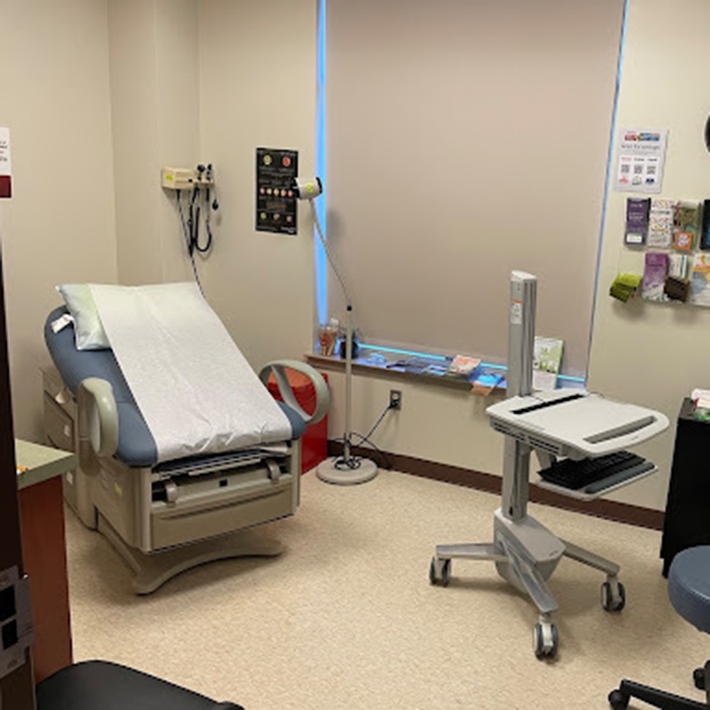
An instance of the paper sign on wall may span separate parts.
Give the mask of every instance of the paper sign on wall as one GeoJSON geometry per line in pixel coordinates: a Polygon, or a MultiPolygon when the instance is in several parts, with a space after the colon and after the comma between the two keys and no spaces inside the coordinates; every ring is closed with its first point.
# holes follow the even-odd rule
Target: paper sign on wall
{"type": "Polygon", "coordinates": [[[4,128],[0,127],[0,198],[10,198],[12,194],[11,173],[10,132],[8,128],[4,128]]]}
{"type": "Polygon", "coordinates": [[[617,149],[617,161],[614,186],[616,191],[650,193],[660,193],[661,189],[668,130],[651,130],[629,129],[622,128],[619,133],[617,149]]]}
{"type": "Polygon", "coordinates": [[[554,390],[557,385],[557,379],[561,366],[564,344],[562,339],[535,336],[534,343],[533,372],[533,389],[539,391],[547,391],[554,390]]]}

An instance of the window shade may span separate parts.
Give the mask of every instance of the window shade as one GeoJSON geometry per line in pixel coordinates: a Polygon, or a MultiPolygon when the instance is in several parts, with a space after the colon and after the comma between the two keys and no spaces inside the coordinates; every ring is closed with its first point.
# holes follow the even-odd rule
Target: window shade
{"type": "MultiPolygon", "coordinates": [[[[502,363],[507,353],[508,279],[513,268],[528,271],[539,277],[537,334],[565,339],[564,372],[585,374],[625,0],[496,0],[326,0],[326,76],[327,234],[351,290],[355,322],[365,341],[436,352],[465,353],[502,363]]],[[[343,299],[337,279],[328,274],[330,313],[342,314],[343,299]]]]}

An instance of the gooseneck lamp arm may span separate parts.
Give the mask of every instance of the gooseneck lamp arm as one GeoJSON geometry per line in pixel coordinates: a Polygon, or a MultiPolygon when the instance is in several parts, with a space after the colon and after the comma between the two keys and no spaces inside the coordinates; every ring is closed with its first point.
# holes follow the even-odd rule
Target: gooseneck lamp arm
{"type": "Polygon", "coordinates": [[[317,177],[310,179],[295,178],[294,192],[299,199],[309,201],[310,203],[317,234],[326,254],[328,261],[340,284],[345,299],[347,315],[346,332],[345,383],[345,430],[343,440],[343,456],[323,463],[318,467],[318,477],[327,482],[347,485],[364,482],[373,478],[377,472],[377,467],[372,461],[353,457],[351,452],[352,425],[352,365],[353,343],[353,306],[346,283],[333,257],[328,241],[325,239],[313,201],[323,191],[321,179],[317,177]]]}

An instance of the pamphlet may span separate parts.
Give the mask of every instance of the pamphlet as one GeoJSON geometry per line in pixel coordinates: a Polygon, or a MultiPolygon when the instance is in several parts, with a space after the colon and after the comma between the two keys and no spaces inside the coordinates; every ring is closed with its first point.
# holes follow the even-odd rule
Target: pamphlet
{"type": "Polygon", "coordinates": [[[447,377],[451,377],[459,379],[468,380],[471,375],[479,367],[481,362],[478,358],[461,355],[457,355],[452,361],[445,373],[447,377]]]}
{"type": "Polygon", "coordinates": [[[627,198],[627,206],[625,236],[625,243],[630,246],[634,246],[645,245],[649,226],[649,218],[651,203],[651,198],[627,198]]]}
{"type": "Polygon", "coordinates": [[[685,251],[690,251],[695,247],[700,229],[700,205],[696,202],[683,202],[676,203],[674,213],[673,244],[674,249],[685,251]]]}
{"type": "Polygon", "coordinates": [[[636,296],[642,280],[641,276],[637,274],[627,273],[620,273],[615,279],[610,288],[610,295],[615,298],[623,302],[627,302],[631,298],[636,296]]]}
{"type": "Polygon", "coordinates": [[[505,374],[504,370],[496,368],[484,368],[477,373],[473,383],[471,393],[477,395],[486,397],[490,395],[495,389],[499,387],[504,389],[506,387],[505,374]]]}
{"type": "Polygon", "coordinates": [[[710,254],[706,253],[695,253],[692,275],[690,286],[690,294],[688,300],[689,303],[700,306],[710,307],[710,254]]]}
{"type": "Polygon", "coordinates": [[[648,232],[646,242],[647,246],[655,248],[667,248],[671,246],[672,241],[675,204],[673,200],[653,198],[651,204],[648,232]]]}
{"type": "Polygon", "coordinates": [[[534,346],[533,369],[533,389],[538,391],[555,390],[557,385],[557,377],[560,370],[564,345],[564,340],[555,338],[548,338],[536,336],[534,346]]]}
{"type": "Polygon", "coordinates": [[[664,292],[665,283],[668,272],[668,267],[669,261],[668,254],[659,252],[647,252],[645,255],[645,266],[642,284],[642,298],[645,300],[665,302],[667,299],[664,292]]]}

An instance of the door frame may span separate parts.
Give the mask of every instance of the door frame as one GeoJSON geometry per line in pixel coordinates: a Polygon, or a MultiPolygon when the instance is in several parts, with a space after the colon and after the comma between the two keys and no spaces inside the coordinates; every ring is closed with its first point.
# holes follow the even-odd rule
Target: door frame
{"type": "MultiPolygon", "coordinates": [[[[0,571],[17,566],[21,576],[24,575],[19,510],[13,423],[5,308],[2,250],[0,242],[0,571]]],[[[33,710],[35,706],[32,670],[29,651],[27,651],[25,663],[0,681],[0,710],[33,710]]]]}

